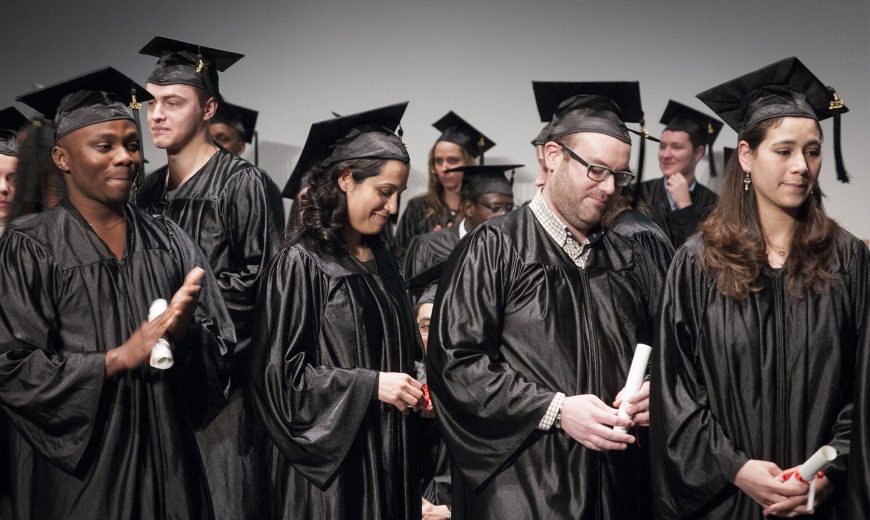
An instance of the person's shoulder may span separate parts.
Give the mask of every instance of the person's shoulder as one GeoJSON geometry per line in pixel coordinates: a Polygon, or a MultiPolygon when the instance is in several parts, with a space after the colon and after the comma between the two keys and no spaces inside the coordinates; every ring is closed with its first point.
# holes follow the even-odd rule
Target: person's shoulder
{"type": "Polygon", "coordinates": [[[20,250],[27,249],[40,252],[53,257],[57,242],[65,240],[64,233],[57,233],[62,227],[61,220],[65,219],[65,211],[58,206],[38,213],[27,215],[17,218],[8,226],[0,239],[4,248],[9,247],[20,250]]]}

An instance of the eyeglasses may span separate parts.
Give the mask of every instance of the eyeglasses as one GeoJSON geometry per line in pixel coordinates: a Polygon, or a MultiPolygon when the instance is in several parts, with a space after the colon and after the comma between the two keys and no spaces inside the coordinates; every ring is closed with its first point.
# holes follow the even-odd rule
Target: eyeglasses
{"type": "Polygon", "coordinates": [[[592,180],[598,182],[605,181],[610,175],[614,176],[616,186],[626,186],[634,179],[634,174],[629,171],[624,171],[614,170],[606,166],[588,163],[575,152],[567,146],[560,143],[561,147],[569,154],[569,156],[587,168],[587,177],[592,180]]]}
{"type": "Polygon", "coordinates": [[[510,203],[501,205],[490,205],[483,202],[477,201],[476,203],[481,205],[487,208],[491,211],[496,214],[501,213],[506,213],[511,211],[515,208],[514,204],[510,203]]]}

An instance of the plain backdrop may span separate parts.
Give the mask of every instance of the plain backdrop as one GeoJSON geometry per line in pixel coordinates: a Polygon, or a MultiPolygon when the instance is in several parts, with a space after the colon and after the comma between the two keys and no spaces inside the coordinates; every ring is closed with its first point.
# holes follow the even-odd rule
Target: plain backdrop
{"type": "MultiPolygon", "coordinates": [[[[15,96],[30,90],[33,83],[50,84],[109,64],[143,82],[156,61],[137,52],[152,36],[161,35],[242,53],[247,56],[221,76],[221,91],[229,101],[259,110],[260,164],[282,188],[304,143],[310,123],[330,118],[332,111],[347,114],[409,99],[410,103],[403,125],[413,165],[406,198],[426,189],[426,155],[438,133],[430,124],[452,109],[497,142],[486,162],[525,162],[514,189],[518,203],[531,198],[537,162],[530,141],[541,128],[530,87],[533,80],[567,81],[640,80],[647,125],[654,135],[663,130],[658,121],[669,98],[706,110],[694,95],[710,87],[784,57],[797,56],[844,99],[851,112],[843,118],[843,154],[853,183],[841,185],[834,176],[831,122],[823,123],[826,139],[821,181],[829,214],[860,238],[870,238],[870,2],[863,0],[819,2],[815,0],[647,1],[516,1],[396,0],[245,2],[224,0],[131,2],[98,0],[67,2],[30,0],[5,3],[0,26],[5,42],[0,108],[12,103],[15,96]]],[[[736,145],[736,134],[726,127],[716,145],[717,165],[722,170],[722,147],[736,145]]],[[[659,177],[655,144],[647,148],[645,178],[659,177]]],[[[152,170],[165,162],[163,153],[153,148],[146,130],[146,152],[152,170]]],[[[717,179],[709,179],[705,160],[698,168],[699,181],[718,187],[717,179]]]]}

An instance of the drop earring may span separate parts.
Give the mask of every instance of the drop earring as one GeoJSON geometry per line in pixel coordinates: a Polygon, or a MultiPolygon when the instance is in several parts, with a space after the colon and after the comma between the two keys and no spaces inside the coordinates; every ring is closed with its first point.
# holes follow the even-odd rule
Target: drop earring
{"type": "Polygon", "coordinates": [[[744,172],[743,185],[744,183],[744,191],[748,191],[751,184],[750,172],[744,172]]]}

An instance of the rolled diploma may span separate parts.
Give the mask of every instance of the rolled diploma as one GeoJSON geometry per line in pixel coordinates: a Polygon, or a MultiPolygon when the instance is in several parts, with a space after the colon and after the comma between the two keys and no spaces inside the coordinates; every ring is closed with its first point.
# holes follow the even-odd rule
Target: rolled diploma
{"type": "Polygon", "coordinates": [[[835,448],[826,445],[820,448],[803,464],[799,467],[798,472],[800,476],[805,482],[809,482],[814,479],[820,470],[821,470],[836,458],[838,453],[835,448]]]}
{"type": "MultiPolygon", "coordinates": [[[[629,406],[628,400],[639,391],[643,383],[652,348],[645,344],[639,343],[637,345],[627,378],[618,415],[622,419],[631,419],[626,410],[629,406]]],[[[614,431],[626,432],[627,429],[619,426],[615,426],[614,431]]]]}
{"type": "MultiPolygon", "coordinates": [[[[172,367],[174,363],[174,358],[167,340],[161,337],[152,348],[149,364],[153,367],[159,369],[167,369],[172,367]]],[[[168,307],[168,303],[164,298],[154,300],[149,309],[148,321],[151,321],[164,312],[168,307]]]]}

